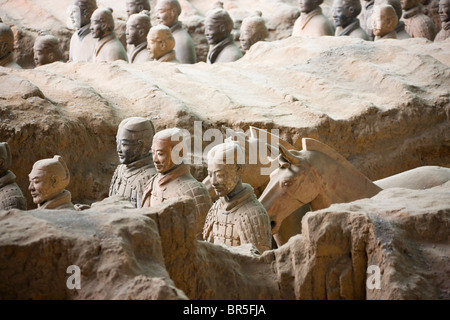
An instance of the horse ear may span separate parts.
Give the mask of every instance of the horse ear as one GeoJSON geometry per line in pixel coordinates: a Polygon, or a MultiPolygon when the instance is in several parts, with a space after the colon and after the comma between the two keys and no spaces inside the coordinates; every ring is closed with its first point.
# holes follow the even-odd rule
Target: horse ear
{"type": "Polygon", "coordinates": [[[281,157],[283,158],[288,162],[295,165],[300,163],[300,159],[298,158],[289,151],[284,147],[281,144],[279,145],[280,149],[281,157]]]}
{"type": "Polygon", "coordinates": [[[273,145],[277,147],[279,144],[284,146],[286,149],[291,150],[295,150],[299,149],[295,147],[294,146],[283,139],[279,136],[272,133],[266,130],[251,126],[249,127],[250,131],[250,136],[251,138],[260,139],[262,137],[266,139],[267,143],[273,145]]]}

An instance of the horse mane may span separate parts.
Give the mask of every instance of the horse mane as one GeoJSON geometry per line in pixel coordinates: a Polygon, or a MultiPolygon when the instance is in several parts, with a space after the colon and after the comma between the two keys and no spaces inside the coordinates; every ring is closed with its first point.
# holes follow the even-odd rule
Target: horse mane
{"type": "Polygon", "coordinates": [[[358,170],[345,158],[335,150],[327,145],[317,140],[310,138],[302,138],[302,149],[306,151],[317,151],[322,153],[326,155],[346,169],[352,173],[363,178],[369,179],[358,170]]]}

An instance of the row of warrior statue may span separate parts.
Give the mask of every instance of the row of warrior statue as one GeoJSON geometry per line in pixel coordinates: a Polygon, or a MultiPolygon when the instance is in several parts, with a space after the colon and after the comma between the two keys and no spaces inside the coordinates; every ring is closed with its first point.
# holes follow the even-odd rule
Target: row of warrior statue
{"type": "MultiPolygon", "coordinates": [[[[124,60],[130,63],[140,63],[153,60],[167,62],[192,64],[198,62],[194,42],[179,19],[182,9],[178,0],[158,0],[154,10],[158,25],[152,26],[150,16],[150,0],[126,0],[128,19],[126,25],[126,49],[116,35],[112,8],[98,8],[95,0],[75,0],[69,9],[70,24],[77,30],[71,38],[69,60],[93,62],[124,60]]],[[[413,37],[422,37],[432,41],[442,41],[450,36],[450,0],[334,0],[332,10],[332,22],[324,15],[320,6],[324,0],[299,0],[300,15],[293,26],[292,36],[347,36],[360,38],[365,40],[394,39],[403,39],[413,37]]],[[[240,31],[240,48],[238,47],[232,34],[234,23],[228,12],[223,7],[223,3],[217,2],[206,15],[204,25],[204,33],[209,45],[209,51],[206,59],[206,63],[229,62],[239,60],[254,43],[266,40],[269,34],[260,10],[242,20],[240,31]]],[[[57,37],[48,34],[38,36],[34,45],[34,58],[37,66],[63,60],[57,37]]],[[[0,67],[20,68],[13,58],[14,39],[12,30],[8,25],[0,23],[0,67]]]]}
{"type": "MultiPolygon", "coordinates": [[[[137,208],[153,207],[173,198],[191,197],[195,204],[196,231],[197,239],[229,246],[237,246],[250,243],[254,245],[260,253],[272,248],[272,234],[269,216],[255,194],[251,185],[242,182],[242,171],[245,164],[240,164],[238,160],[245,158],[244,150],[238,143],[227,142],[214,146],[207,154],[208,177],[214,192],[213,197],[204,184],[193,177],[190,172],[190,165],[181,159],[174,159],[174,154],[183,156],[183,144],[180,140],[181,130],[177,128],[171,128],[155,132],[151,120],[140,117],[131,117],[123,120],[119,125],[116,138],[119,162],[111,181],[108,199],[124,201],[137,208]]],[[[67,209],[88,212],[90,205],[73,204],[70,191],[66,190],[70,180],[70,173],[62,156],[56,155],[52,158],[44,159],[35,162],[29,175],[29,191],[37,210],[67,209]]],[[[16,182],[16,176],[9,169],[12,162],[10,149],[7,142],[1,142],[0,147],[0,210],[27,209],[27,201],[16,182]]]]}

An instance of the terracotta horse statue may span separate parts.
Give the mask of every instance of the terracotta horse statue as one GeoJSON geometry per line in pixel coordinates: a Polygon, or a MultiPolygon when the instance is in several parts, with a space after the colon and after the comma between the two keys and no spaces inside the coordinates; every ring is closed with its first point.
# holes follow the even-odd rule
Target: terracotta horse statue
{"type": "Polygon", "coordinates": [[[293,150],[289,151],[281,145],[278,159],[279,167],[271,173],[270,181],[259,199],[266,209],[270,217],[272,226],[272,232],[276,241],[280,245],[276,235],[282,222],[295,210],[309,203],[313,211],[329,207],[332,203],[344,203],[354,201],[359,199],[372,197],[386,187],[403,187],[416,189],[438,185],[450,180],[450,169],[442,167],[419,167],[394,176],[373,182],[360,172],[347,160],[337,152],[328,146],[316,140],[309,138],[302,138],[302,151],[293,150]],[[409,179],[414,176],[420,176],[423,178],[411,183],[409,179]]]}

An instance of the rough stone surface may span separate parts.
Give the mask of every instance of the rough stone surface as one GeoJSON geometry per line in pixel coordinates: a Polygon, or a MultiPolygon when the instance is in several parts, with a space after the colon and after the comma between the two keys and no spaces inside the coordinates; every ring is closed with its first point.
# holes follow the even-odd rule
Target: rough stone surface
{"type": "Polygon", "coordinates": [[[278,249],[266,251],[263,255],[257,256],[252,245],[232,248],[195,240],[195,216],[193,199],[187,197],[175,199],[151,209],[133,209],[130,203],[113,199],[94,204],[91,209],[81,213],[58,210],[41,212],[12,210],[0,212],[0,297],[11,299],[262,299],[450,299],[449,260],[450,182],[440,186],[424,190],[392,189],[383,191],[371,199],[364,199],[346,204],[333,205],[326,209],[308,213],[303,219],[303,232],[278,249]],[[74,291],[66,289],[66,267],[73,264],[81,267],[81,289],[74,291]],[[366,287],[367,269],[371,264],[380,268],[380,290],[366,287]]]}
{"type": "Polygon", "coordinates": [[[79,212],[61,210],[25,211],[13,210],[0,212],[0,298],[5,299],[185,299],[186,295],[175,287],[165,268],[157,226],[153,220],[136,211],[116,203],[115,205],[104,204],[100,208],[79,212]],[[71,273],[67,273],[67,268],[72,265],[80,266],[81,274],[80,290],[69,290],[65,284],[71,273]]]}

